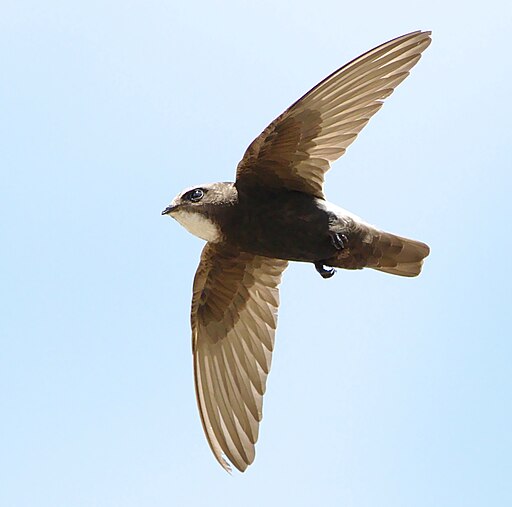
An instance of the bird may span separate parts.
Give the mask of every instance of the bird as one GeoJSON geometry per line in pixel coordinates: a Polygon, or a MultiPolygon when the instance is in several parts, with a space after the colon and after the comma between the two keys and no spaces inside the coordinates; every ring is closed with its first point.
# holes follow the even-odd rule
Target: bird
{"type": "Polygon", "coordinates": [[[326,200],[324,193],[324,176],[331,164],[341,156],[374,114],[382,107],[384,101],[407,76],[431,41],[431,31],[414,31],[389,41],[363,54],[332,73],[294,103],[266,127],[247,149],[237,167],[235,182],[218,182],[190,187],[179,193],[161,213],[176,220],[192,234],[206,241],[193,282],[191,310],[192,345],[195,392],[203,429],[212,452],[222,467],[230,472],[233,466],[242,472],[254,461],[267,378],[270,370],[276,328],[281,276],[290,261],[312,263],[319,274],[326,279],[333,277],[336,268],[353,269],[370,268],[386,273],[407,277],[417,277],[430,250],[425,243],[395,235],[381,230],[348,211],[326,200]]]}

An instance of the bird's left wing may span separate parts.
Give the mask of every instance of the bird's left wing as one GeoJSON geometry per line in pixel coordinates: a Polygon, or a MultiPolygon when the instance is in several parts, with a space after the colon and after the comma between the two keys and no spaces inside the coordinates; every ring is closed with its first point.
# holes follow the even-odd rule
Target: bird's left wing
{"type": "Polygon", "coordinates": [[[195,389],[203,427],[210,446],[217,460],[226,470],[230,470],[229,465],[223,457],[223,453],[237,469],[243,472],[254,459],[259,427],[262,416],[262,401],[271,362],[279,301],[278,286],[288,262],[244,253],[207,243],[203,250],[194,281],[191,314],[195,389]]]}
{"type": "Polygon", "coordinates": [[[239,190],[256,186],[287,189],[308,193],[324,199],[323,190],[324,175],[331,163],[341,156],[374,114],[381,108],[382,102],[409,74],[410,69],[419,61],[422,52],[431,43],[430,32],[416,31],[387,42],[371,50],[342,67],[326,78],[290,107],[267,127],[249,146],[237,168],[236,185],[239,190]]]}

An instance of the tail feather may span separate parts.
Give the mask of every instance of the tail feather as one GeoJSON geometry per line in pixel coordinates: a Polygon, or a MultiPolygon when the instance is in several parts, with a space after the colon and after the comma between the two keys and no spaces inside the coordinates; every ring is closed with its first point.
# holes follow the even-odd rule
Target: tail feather
{"type": "Polygon", "coordinates": [[[377,241],[376,249],[376,253],[381,253],[382,257],[372,256],[375,265],[368,264],[368,266],[383,272],[401,276],[412,277],[419,275],[422,269],[423,261],[430,253],[430,248],[425,243],[387,233],[381,232],[377,241]]]}
{"type": "Polygon", "coordinates": [[[349,239],[347,249],[342,250],[339,255],[325,263],[331,266],[352,269],[367,267],[391,274],[408,277],[413,277],[420,274],[424,259],[430,254],[430,248],[424,243],[374,229],[368,229],[358,238],[349,239]]]}

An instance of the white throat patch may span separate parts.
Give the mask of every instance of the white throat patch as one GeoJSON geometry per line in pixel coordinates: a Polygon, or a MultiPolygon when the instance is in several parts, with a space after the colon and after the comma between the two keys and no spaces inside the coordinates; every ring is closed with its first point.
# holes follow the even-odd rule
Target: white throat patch
{"type": "Polygon", "coordinates": [[[192,234],[208,242],[218,242],[221,238],[221,232],[218,226],[210,219],[200,213],[186,211],[184,210],[178,210],[170,215],[192,234]]]}

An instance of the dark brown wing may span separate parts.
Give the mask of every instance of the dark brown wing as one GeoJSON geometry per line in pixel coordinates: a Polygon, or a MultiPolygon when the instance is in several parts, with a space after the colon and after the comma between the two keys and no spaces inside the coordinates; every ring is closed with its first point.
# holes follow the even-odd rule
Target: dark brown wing
{"type": "Polygon", "coordinates": [[[421,52],[431,43],[430,32],[417,31],[390,41],[364,54],[333,73],[306,94],[269,125],[249,147],[237,167],[236,184],[239,189],[253,184],[302,191],[323,199],[323,187],[324,175],[331,163],[340,157],[373,115],[380,109],[383,100],[391,94],[396,86],[408,76],[410,69],[419,61],[421,52]]]}
{"type": "Polygon", "coordinates": [[[279,300],[278,286],[288,262],[229,250],[208,243],[203,250],[200,263],[194,279],[191,316],[195,384],[197,400],[204,430],[211,448],[217,460],[228,472],[230,468],[223,455],[238,469],[243,472],[253,461],[260,422],[262,418],[262,402],[271,361],[279,300]]]}

